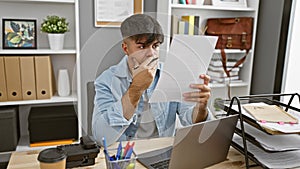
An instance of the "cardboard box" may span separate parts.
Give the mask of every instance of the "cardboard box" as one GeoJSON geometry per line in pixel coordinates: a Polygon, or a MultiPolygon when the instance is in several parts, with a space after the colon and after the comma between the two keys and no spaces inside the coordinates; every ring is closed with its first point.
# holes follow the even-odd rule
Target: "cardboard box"
{"type": "Polygon", "coordinates": [[[65,105],[63,106],[38,107],[32,107],[28,119],[29,135],[30,139],[30,143],[34,143],[38,142],[47,141],[60,140],[71,139],[78,140],[78,121],[77,114],[74,108],[74,105],[65,105]]]}

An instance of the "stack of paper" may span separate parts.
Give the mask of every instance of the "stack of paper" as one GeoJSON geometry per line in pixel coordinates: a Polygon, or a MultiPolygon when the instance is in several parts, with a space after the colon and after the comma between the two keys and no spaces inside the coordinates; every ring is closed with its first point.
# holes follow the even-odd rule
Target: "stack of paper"
{"type": "Polygon", "coordinates": [[[258,129],[255,128],[246,123],[244,123],[244,128],[246,133],[253,137],[265,150],[270,151],[282,151],[295,150],[299,150],[300,148],[300,135],[298,134],[291,134],[273,135],[267,134],[258,129]]]}
{"type": "MultiPolygon", "coordinates": [[[[265,151],[254,145],[248,141],[247,142],[247,147],[248,151],[252,154],[254,158],[258,160],[258,161],[266,166],[266,167],[271,168],[292,168],[299,167],[300,165],[300,150],[288,151],[278,152],[274,152],[270,153],[265,151]]],[[[233,140],[242,147],[243,147],[243,142],[241,137],[235,134],[234,135],[233,140]]]]}
{"type": "MultiPolygon", "coordinates": [[[[265,166],[269,168],[292,168],[300,166],[300,143],[300,134],[284,134],[287,133],[300,133],[300,124],[280,123],[275,123],[280,116],[274,116],[268,120],[269,122],[256,122],[263,128],[267,130],[264,132],[244,122],[244,130],[246,134],[247,149],[251,154],[247,153],[265,166]],[[272,133],[268,135],[266,132],[272,133]],[[276,133],[276,136],[271,134],[276,133]],[[249,141],[252,140],[252,142],[249,141]]],[[[259,110],[259,113],[263,113],[259,107],[263,106],[269,106],[264,103],[252,103],[250,104],[243,104],[241,108],[242,114],[248,117],[256,120],[255,117],[248,113],[249,111],[256,116],[257,114],[253,113],[253,109],[252,108],[256,107],[256,110],[259,110]],[[248,109],[247,112],[244,108],[248,109]]],[[[236,143],[243,148],[243,141],[241,136],[235,134],[232,141],[236,143]]],[[[232,105],[234,110],[238,111],[238,105],[232,105]]],[[[297,121],[300,119],[299,114],[297,117],[294,113],[293,115],[297,121]]],[[[284,112],[289,115],[292,112],[284,112]]],[[[273,105],[270,113],[272,114],[273,105]]],[[[278,109],[276,106],[274,111],[278,109]]],[[[240,124],[236,127],[240,128],[240,124]]],[[[271,109],[266,109],[269,111],[271,109]]]]}

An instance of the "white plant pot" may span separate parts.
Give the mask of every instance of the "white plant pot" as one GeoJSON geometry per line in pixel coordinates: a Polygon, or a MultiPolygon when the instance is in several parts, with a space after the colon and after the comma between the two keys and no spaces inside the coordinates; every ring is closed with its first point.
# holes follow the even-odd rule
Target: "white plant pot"
{"type": "Polygon", "coordinates": [[[59,50],[63,49],[64,41],[64,34],[48,34],[48,38],[51,51],[52,50],[59,50]]]}
{"type": "Polygon", "coordinates": [[[69,79],[68,70],[66,69],[60,69],[58,73],[58,80],[57,85],[58,95],[61,96],[69,96],[70,94],[70,83],[69,79]]]}

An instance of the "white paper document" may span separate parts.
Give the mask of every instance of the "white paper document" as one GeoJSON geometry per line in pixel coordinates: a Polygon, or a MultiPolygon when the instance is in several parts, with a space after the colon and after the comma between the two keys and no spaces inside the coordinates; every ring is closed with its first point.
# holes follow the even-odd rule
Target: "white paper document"
{"type": "Polygon", "coordinates": [[[296,150],[300,150],[300,135],[298,134],[291,134],[273,135],[267,134],[258,129],[255,128],[246,123],[244,123],[245,130],[247,134],[251,135],[264,149],[270,151],[279,151],[296,150]]]}
{"type": "Polygon", "coordinates": [[[203,83],[203,80],[199,78],[199,74],[206,74],[207,69],[214,51],[218,36],[201,36],[179,35],[174,35],[164,66],[164,67],[157,85],[149,101],[150,102],[161,102],[176,101],[183,102],[182,94],[189,91],[196,90],[189,87],[190,84],[196,84],[203,83]]]}
{"type": "MultiPolygon", "coordinates": [[[[287,151],[281,152],[275,152],[269,153],[265,151],[254,145],[248,141],[247,142],[247,148],[250,153],[253,154],[254,158],[255,158],[261,163],[265,165],[266,167],[271,168],[292,168],[299,167],[300,165],[300,150],[287,151]]],[[[243,147],[243,142],[241,137],[236,134],[234,134],[233,140],[237,143],[242,147],[243,147]]]]}
{"type": "MultiPolygon", "coordinates": [[[[296,124],[282,124],[266,122],[261,122],[257,121],[258,124],[264,128],[266,128],[274,131],[278,131],[284,133],[291,133],[289,134],[295,133],[299,133],[300,131],[300,123],[296,124]]],[[[288,112],[300,121],[300,113],[292,110],[289,110],[288,112]]],[[[250,118],[255,119],[255,118],[248,113],[245,109],[241,107],[242,114],[250,118]]],[[[259,103],[250,103],[253,105],[264,105],[267,103],[262,103],[263,102],[259,103]]],[[[238,112],[238,105],[233,105],[232,108],[238,112]]],[[[225,105],[228,106],[229,108],[229,105],[225,105]]]]}

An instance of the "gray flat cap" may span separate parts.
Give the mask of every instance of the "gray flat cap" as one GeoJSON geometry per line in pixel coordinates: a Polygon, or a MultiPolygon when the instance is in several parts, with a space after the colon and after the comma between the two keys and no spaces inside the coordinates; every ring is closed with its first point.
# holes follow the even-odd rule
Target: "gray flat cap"
{"type": "Polygon", "coordinates": [[[121,32],[123,39],[136,35],[141,34],[156,34],[163,35],[163,32],[161,27],[157,20],[148,15],[144,14],[136,14],[134,15],[133,15],[124,20],[121,25],[121,32]]]}

